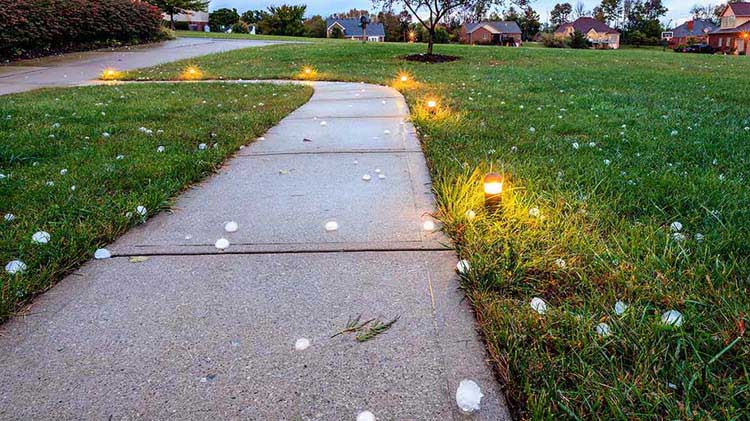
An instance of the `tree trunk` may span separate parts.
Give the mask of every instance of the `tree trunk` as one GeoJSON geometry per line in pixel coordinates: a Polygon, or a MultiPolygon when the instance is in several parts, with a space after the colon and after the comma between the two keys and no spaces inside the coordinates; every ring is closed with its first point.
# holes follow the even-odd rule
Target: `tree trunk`
{"type": "Polygon", "coordinates": [[[175,23],[174,18],[174,14],[173,12],[171,13],[170,14],[171,30],[175,30],[175,23]]]}
{"type": "Polygon", "coordinates": [[[435,32],[435,28],[433,27],[428,30],[429,35],[428,38],[428,49],[427,54],[432,56],[433,52],[434,38],[435,32]]]}
{"type": "Polygon", "coordinates": [[[365,43],[367,42],[366,27],[364,24],[362,27],[362,42],[365,43]]]}

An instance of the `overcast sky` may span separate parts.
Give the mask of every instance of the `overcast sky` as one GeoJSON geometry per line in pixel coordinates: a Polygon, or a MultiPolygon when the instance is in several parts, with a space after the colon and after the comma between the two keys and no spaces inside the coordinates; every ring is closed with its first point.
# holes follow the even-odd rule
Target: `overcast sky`
{"type": "MultiPolygon", "coordinates": [[[[372,1],[367,0],[244,0],[211,0],[211,10],[224,7],[236,8],[240,13],[249,9],[266,9],[269,5],[294,4],[307,4],[307,16],[319,14],[325,17],[336,12],[347,11],[352,8],[359,8],[373,10],[372,1]]],[[[665,20],[671,19],[680,23],[689,17],[689,10],[694,3],[706,3],[708,0],[663,0],[664,4],[670,9],[665,20]]],[[[557,3],[564,0],[532,0],[532,6],[540,15],[543,21],[547,21],[549,10],[557,3]]],[[[601,2],[597,0],[583,0],[587,7],[590,10],[601,2]]],[[[565,0],[575,5],[576,0],[565,0]]]]}

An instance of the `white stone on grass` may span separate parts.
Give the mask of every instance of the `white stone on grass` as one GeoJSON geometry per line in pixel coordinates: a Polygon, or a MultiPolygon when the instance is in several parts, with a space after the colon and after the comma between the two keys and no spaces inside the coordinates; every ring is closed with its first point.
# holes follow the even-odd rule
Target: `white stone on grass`
{"type": "Polygon", "coordinates": [[[468,413],[480,410],[481,398],[484,397],[478,384],[471,380],[465,379],[460,382],[456,392],[456,402],[459,408],[464,412],[468,413]]]}
{"type": "Polygon", "coordinates": [[[661,317],[661,322],[666,325],[670,326],[679,327],[683,324],[683,314],[676,310],[670,310],[663,313],[661,317]]]}
{"type": "Polygon", "coordinates": [[[64,176],[65,175],[69,172],[68,171],[67,169],[64,169],[60,170],[60,175],[64,176]]]}
{"type": "Polygon", "coordinates": [[[357,415],[356,420],[357,421],[374,421],[376,420],[375,416],[372,412],[368,411],[362,411],[357,415]]]}
{"type": "Polygon", "coordinates": [[[146,216],[148,212],[146,207],[140,205],[136,207],[136,212],[139,216],[144,217],[146,216]]]}
{"type": "Polygon", "coordinates": [[[682,230],[683,226],[679,221],[675,221],[671,223],[670,226],[671,231],[676,232],[678,232],[682,230]]]}
{"type": "Polygon", "coordinates": [[[608,324],[602,322],[597,325],[595,330],[597,334],[601,337],[605,338],[611,335],[611,330],[608,324]]]}
{"type": "Polygon", "coordinates": [[[19,260],[12,260],[6,264],[5,269],[6,272],[12,275],[19,273],[21,273],[25,271],[27,267],[25,263],[19,260]]]}
{"type": "Polygon", "coordinates": [[[202,143],[198,145],[198,149],[201,150],[205,150],[207,147],[208,146],[204,143],[202,143]]]}
{"type": "Polygon", "coordinates": [[[471,270],[471,266],[469,261],[465,259],[463,259],[458,262],[456,266],[457,270],[460,274],[465,275],[471,270]]]}
{"type": "Polygon", "coordinates": [[[534,208],[529,209],[528,213],[530,217],[536,218],[537,216],[538,218],[540,214],[540,210],[536,207],[532,207],[534,208]]]}
{"type": "Polygon", "coordinates": [[[110,251],[105,248],[101,248],[96,250],[94,254],[94,258],[98,260],[107,259],[111,257],[111,255],[110,251]]]}
{"type": "Polygon", "coordinates": [[[50,234],[44,231],[38,231],[32,235],[32,242],[36,244],[47,244],[51,238],[50,234]]]}
{"type": "Polygon", "coordinates": [[[225,228],[224,226],[226,232],[231,233],[238,231],[239,225],[238,227],[238,223],[234,221],[230,221],[225,224],[225,228]]]}
{"type": "Polygon", "coordinates": [[[614,306],[615,314],[619,316],[620,315],[624,314],[628,307],[628,305],[622,301],[617,301],[614,306]]]}
{"type": "Polygon", "coordinates": [[[565,268],[566,266],[566,262],[564,259],[560,258],[559,258],[555,260],[555,264],[560,268],[565,268]]]}
{"type": "Polygon", "coordinates": [[[325,230],[329,232],[335,231],[338,230],[339,226],[337,222],[335,221],[327,221],[325,225],[325,230]]]}
{"type": "Polygon", "coordinates": [[[304,338],[299,338],[295,343],[295,350],[300,351],[302,351],[306,349],[310,346],[310,342],[308,339],[304,338]]]}
{"type": "Polygon", "coordinates": [[[470,209],[466,211],[464,215],[468,221],[471,221],[475,219],[476,215],[475,211],[474,211],[470,209]]]}
{"type": "Polygon", "coordinates": [[[224,250],[228,248],[230,244],[228,240],[224,238],[219,238],[221,239],[216,240],[215,245],[216,248],[220,250],[224,250]]]}
{"type": "Polygon", "coordinates": [[[8,213],[4,215],[4,221],[6,222],[10,222],[14,220],[15,219],[15,215],[11,213],[8,213]]]}
{"type": "Polygon", "coordinates": [[[157,152],[160,153],[164,152],[165,151],[165,147],[160,145],[160,146],[157,147],[157,152]]]}
{"type": "Polygon", "coordinates": [[[530,301],[530,305],[533,310],[540,314],[545,314],[547,310],[547,305],[545,301],[541,298],[537,297],[535,297],[530,301]]]}

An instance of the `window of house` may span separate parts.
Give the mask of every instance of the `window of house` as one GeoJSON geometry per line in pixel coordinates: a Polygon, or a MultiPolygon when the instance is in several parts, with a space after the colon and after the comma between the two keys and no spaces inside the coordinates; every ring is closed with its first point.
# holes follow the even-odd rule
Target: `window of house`
{"type": "Polygon", "coordinates": [[[485,40],[489,39],[488,38],[488,36],[486,33],[482,35],[482,39],[485,40]]]}
{"type": "Polygon", "coordinates": [[[726,16],[721,19],[722,21],[722,28],[731,28],[735,27],[736,23],[736,17],[734,16],[726,16]]]}
{"type": "Polygon", "coordinates": [[[723,38],[719,38],[718,43],[718,47],[721,47],[719,48],[723,47],[723,38]]]}

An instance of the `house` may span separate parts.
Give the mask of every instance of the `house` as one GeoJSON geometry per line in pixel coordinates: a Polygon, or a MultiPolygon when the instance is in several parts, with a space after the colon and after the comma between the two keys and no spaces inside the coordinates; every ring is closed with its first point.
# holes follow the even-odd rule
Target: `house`
{"type": "Polygon", "coordinates": [[[709,34],[719,28],[711,20],[705,19],[696,19],[684,23],[673,30],[662,33],[662,38],[668,42],[670,48],[675,48],[681,45],[696,44],[707,44],[709,40],[709,34]]]}
{"type": "MultiPolygon", "coordinates": [[[[343,37],[347,39],[358,40],[362,40],[362,30],[359,19],[351,19],[329,18],[326,20],[327,32],[327,37],[331,39],[334,28],[338,28],[343,33],[343,37]]],[[[385,42],[385,31],[382,23],[369,23],[366,28],[367,41],[381,42],[385,42]]]]}
{"type": "Polygon", "coordinates": [[[566,23],[560,26],[554,33],[555,37],[560,38],[567,38],[577,31],[585,35],[589,41],[597,48],[601,48],[618,49],[620,45],[620,33],[606,24],[600,21],[590,17],[582,17],[571,23],[566,23]]]}
{"type": "Polygon", "coordinates": [[[744,2],[740,3],[729,3],[721,15],[721,20],[720,27],[709,34],[709,44],[715,48],[729,53],[747,55],[750,48],[750,2],[744,2]]]}
{"type": "Polygon", "coordinates": [[[505,45],[520,46],[522,39],[522,32],[518,24],[514,21],[484,21],[476,23],[469,23],[465,24],[461,27],[460,38],[461,43],[468,44],[484,44],[505,45]]]}
{"type": "MultiPolygon", "coordinates": [[[[175,14],[174,19],[176,29],[181,29],[195,31],[203,31],[209,24],[209,13],[201,11],[184,11],[183,13],[175,14]]],[[[170,16],[164,12],[163,19],[170,22],[170,16]]]]}

